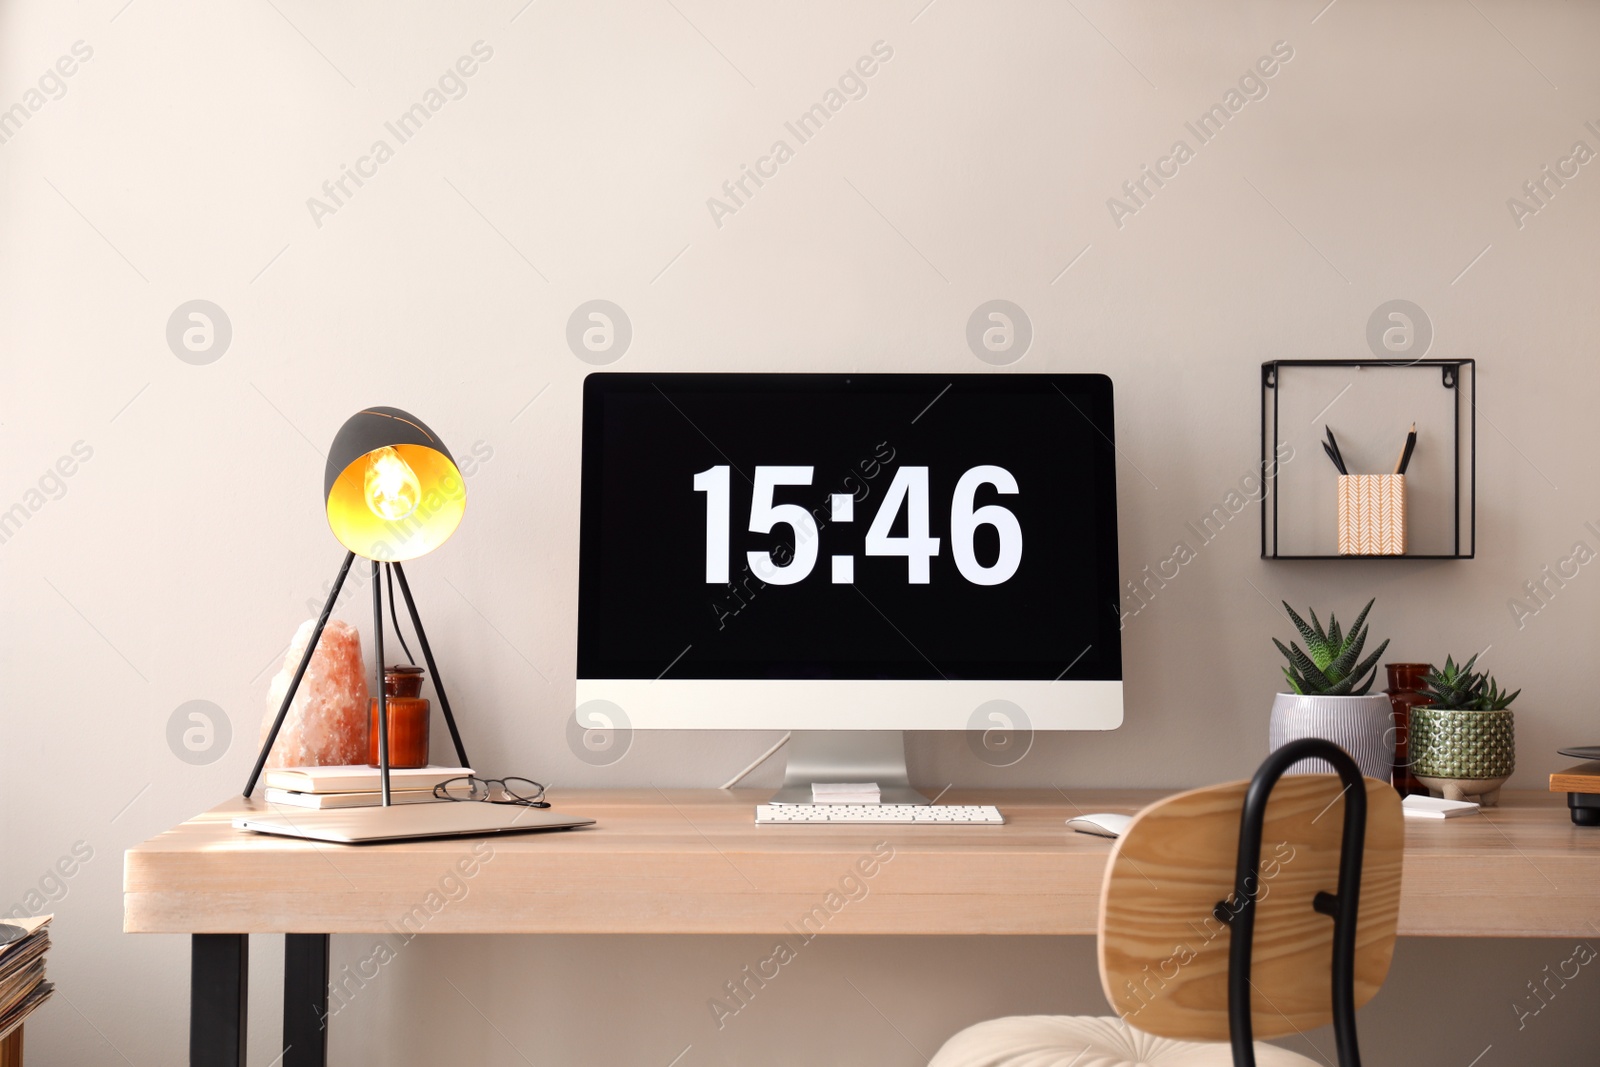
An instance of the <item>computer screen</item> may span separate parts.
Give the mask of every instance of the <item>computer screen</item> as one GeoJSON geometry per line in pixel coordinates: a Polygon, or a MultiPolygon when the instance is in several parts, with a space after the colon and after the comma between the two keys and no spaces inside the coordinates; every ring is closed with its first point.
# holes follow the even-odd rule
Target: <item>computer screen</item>
{"type": "Polygon", "coordinates": [[[578,625],[578,698],[615,700],[635,727],[965,729],[969,712],[987,699],[1022,699],[1035,728],[1110,728],[1122,720],[1112,383],[1105,376],[1081,374],[676,374],[594,373],[585,380],[578,625]]]}

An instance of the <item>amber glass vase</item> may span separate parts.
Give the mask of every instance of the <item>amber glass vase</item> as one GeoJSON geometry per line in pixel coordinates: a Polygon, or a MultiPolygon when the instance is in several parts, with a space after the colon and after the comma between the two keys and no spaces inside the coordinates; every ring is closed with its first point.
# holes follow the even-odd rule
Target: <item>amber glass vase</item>
{"type": "Polygon", "coordinates": [[[1412,770],[1412,761],[1409,750],[1410,709],[1415,706],[1432,704],[1433,700],[1424,694],[1424,680],[1433,665],[1425,663],[1385,663],[1389,685],[1385,692],[1389,697],[1393,711],[1396,743],[1394,768],[1391,783],[1402,796],[1417,794],[1427,795],[1428,791],[1418,780],[1412,770]]]}
{"type": "MultiPolygon", "coordinates": [[[[390,768],[420,768],[429,764],[430,701],[419,696],[424,678],[424,669],[410,665],[394,665],[385,668],[384,681],[388,719],[389,763],[390,768]]],[[[380,765],[379,699],[373,697],[370,701],[369,764],[376,767],[380,765]]]]}

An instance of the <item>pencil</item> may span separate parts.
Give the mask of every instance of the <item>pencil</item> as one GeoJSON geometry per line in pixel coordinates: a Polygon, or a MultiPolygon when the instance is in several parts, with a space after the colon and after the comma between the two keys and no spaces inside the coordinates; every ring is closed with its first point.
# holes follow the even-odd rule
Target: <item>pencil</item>
{"type": "Polygon", "coordinates": [[[1400,455],[1395,466],[1394,474],[1401,475],[1405,473],[1414,449],[1417,437],[1417,423],[1413,422],[1400,455]]]}
{"type": "Polygon", "coordinates": [[[1328,456],[1340,474],[1347,473],[1334,451],[1326,442],[1322,442],[1321,445],[1324,451],[1328,456]]]}
{"type": "Polygon", "coordinates": [[[1332,460],[1342,475],[1348,475],[1348,470],[1331,427],[1324,425],[1327,436],[1327,449],[1332,460]]]}

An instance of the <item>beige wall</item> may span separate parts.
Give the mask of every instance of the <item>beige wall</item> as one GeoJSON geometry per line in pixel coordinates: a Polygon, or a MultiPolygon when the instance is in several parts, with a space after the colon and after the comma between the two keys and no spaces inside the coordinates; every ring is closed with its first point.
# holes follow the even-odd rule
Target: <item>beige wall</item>
{"type": "MultiPolygon", "coordinates": [[[[595,297],[624,307],[635,332],[618,370],[985,370],[964,339],[972,309],[997,297],[1024,307],[1036,336],[1015,371],[1106,371],[1116,380],[1124,577],[1161,560],[1255,463],[1260,360],[1367,356],[1367,319],[1386,300],[1413,300],[1433,323],[1432,355],[1480,358],[1479,559],[1466,563],[1264,563],[1250,510],[1204,547],[1126,627],[1127,725],[1113,734],[1045,736],[1017,767],[986,768],[956,735],[913,738],[914,774],[925,783],[1177,786],[1244,775],[1264,753],[1282,599],[1352,612],[1369,596],[1396,658],[1483,650],[1501,678],[1519,686],[1520,786],[1539,787],[1559,745],[1600,740],[1589,672],[1600,580],[1587,565],[1519,625],[1507,602],[1581,540],[1599,549],[1593,351],[1600,164],[1586,165],[1520,226],[1506,201],[1581,140],[1600,151],[1595,7],[1541,2],[1138,5],[1005,3],[739,5],[724,2],[344,5],[97,0],[74,4],[0,4],[0,109],[22,104],[0,148],[0,505],[25,512],[0,547],[6,625],[0,647],[0,905],[61,892],[53,967],[62,995],[29,1029],[38,1064],[171,1064],[184,1056],[186,943],[120,935],[120,851],[236,790],[249,767],[271,665],[340,558],[319,513],[320,453],[345,415],[373,401],[415,409],[462,451],[484,442],[467,521],[449,547],[412,570],[473,749],[503,753],[493,768],[577,784],[716,785],[770,743],[771,735],[640,735],[620,763],[593,768],[570,753],[580,361],[563,339],[569,314],[595,297]],[[175,308],[212,300],[232,322],[231,345],[206,366],[179,361],[164,334],[175,308]],[[234,737],[213,763],[185,763],[168,744],[168,719],[191,699],[220,706],[234,737]],[[894,53],[808,144],[783,129],[881,40],[894,53]],[[1294,53],[1208,144],[1184,130],[1278,42],[1294,53]],[[481,39],[493,54],[405,145],[384,130],[481,39]],[[714,218],[706,201],[783,137],[795,153],[736,213],[714,218]],[[1114,221],[1106,201],[1184,138],[1194,154],[1137,212],[1114,221]],[[331,214],[306,205],[382,137],[394,152],[331,214]],[[79,841],[94,854],[58,887],[49,870],[79,841]],[[93,54],[59,82],[44,74],[80,40],[93,54]],[[81,441],[70,478],[44,476],[81,441]]],[[[695,1064],[915,1064],[958,1024],[1009,1010],[1101,1012],[1087,941],[829,940],[719,1033],[704,1002],[764,945],[746,938],[431,941],[400,959],[337,1020],[332,1043],[341,1064],[671,1063],[695,1064]],[[844,979],[876,991],[877,1013],[844,979]]],[[[1371,1064],[1488,1064],[1585,1062],[1600,1035],[1587,977],[1518,1032],[1512,1005],[1567,943],[1404,943],[1391,986],[1364,1016],[1371,1064]]],[[[259,938],[253,1064],[277,1057],[272,939],[259,938]]],[[[359,938],[338,938],[336,967],[369,953],[359,938]]]]}

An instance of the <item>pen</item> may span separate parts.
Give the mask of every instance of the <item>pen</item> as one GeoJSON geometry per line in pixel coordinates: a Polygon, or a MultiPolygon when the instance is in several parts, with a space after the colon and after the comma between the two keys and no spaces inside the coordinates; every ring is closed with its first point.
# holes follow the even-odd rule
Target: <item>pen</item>
{"type": "Polygon", "coordinates": [[[1404,475],[1409,464],[1417,439],[1417,424],[1413,421],[1394,471],[1395,475],[1404,475]]]}

